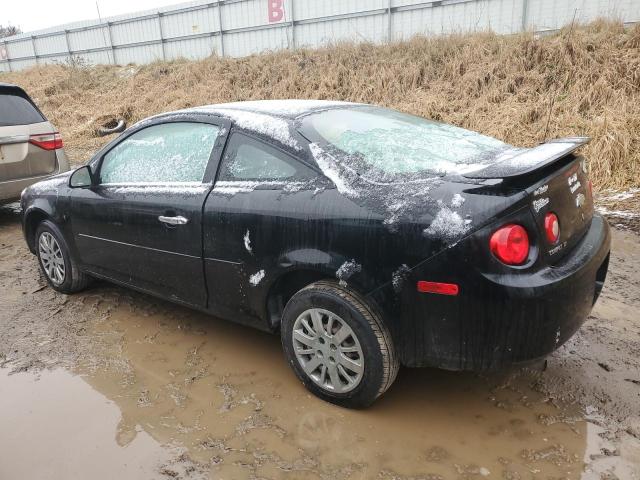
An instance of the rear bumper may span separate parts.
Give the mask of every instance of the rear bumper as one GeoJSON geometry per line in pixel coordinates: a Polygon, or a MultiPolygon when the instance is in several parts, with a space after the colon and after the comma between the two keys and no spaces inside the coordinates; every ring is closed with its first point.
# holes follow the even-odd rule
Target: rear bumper
{"type": "MultiPolygon", "coordinates": [[[[460,284],[460,293],[457,297],[409,292],[403,293],[395,321],[390,322],[402,363],[408,366],[431,366],[455,370],[479,370],[494,369],[543,357],[554,351],[574,334],[587,318],[602,288],[608,268],[610,245],[610,231],[607,223],[601,216],[595,215],[590,228],[578,244],[557,265],[543,268],[533,273],[518,270],[509,275],[495,275],[485,274],[472,268],[473,259],[464,259],[457,248],[436,261],[443,265],[428,264],[421,272],[413,272],[415,277],[428,275],[427,271],[440,271],[446,265],[459,276],[455,281],[460,284]]],[[[473,251],[473,246],[467,245],[468,250],[473,251]]]]}
{"type": "Polygon", "coordinates": [[[56,155],[56,169],[52,172],[44,175],[40,175],[26,178],[22,178],[5,181],[0,181],[0,203],[7,203],[19,200],[22,192],[24,189],[40,181],[45,180],[50,177],[68,171],[70,168],[69,164],[63,149],[58,149],[55,151],[56,155]]]}

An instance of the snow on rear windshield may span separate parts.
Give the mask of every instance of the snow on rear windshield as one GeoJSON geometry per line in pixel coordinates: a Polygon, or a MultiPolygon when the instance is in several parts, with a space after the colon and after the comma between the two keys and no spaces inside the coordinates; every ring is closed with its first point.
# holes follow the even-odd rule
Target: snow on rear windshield
{"type": "Polygon", "coordinates": [[[343,153],[342,160],[349,161],[358,173],[372,179],[381,179],[391,176],[416,174],[421,172],[448,173],[464,173],[482,168],[491,163],[491,157],[511,147],[496,139],[457,127],[378,107],[357,107],[355,108],[333,109],[304,117],[302,125],[303,133],[318,141],[343,153]]]}

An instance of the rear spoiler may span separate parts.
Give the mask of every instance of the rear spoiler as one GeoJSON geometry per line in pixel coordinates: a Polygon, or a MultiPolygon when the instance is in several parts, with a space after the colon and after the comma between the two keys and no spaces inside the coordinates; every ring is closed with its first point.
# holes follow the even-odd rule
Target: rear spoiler
{"type": "Polygon", "coordinates": [[[552,140],[532,148],[512,149],[504,152],[496,157],[494,163],[482,169],[466,173],[462,176],[472,179],[489,179],[512,178],[524,176],[550,165],[591,141],[589,137],[567,137],[552,140]]]}

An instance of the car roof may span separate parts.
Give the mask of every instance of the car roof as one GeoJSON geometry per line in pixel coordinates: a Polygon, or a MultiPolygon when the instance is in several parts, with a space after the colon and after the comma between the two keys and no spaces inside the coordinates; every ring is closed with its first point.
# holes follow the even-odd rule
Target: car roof
{"type": "Polygon", "coordinates": [[[317,100],[287,99],[281,100],[267,100],[245,101],[207,105],[188,109],[185,111],[194,112],[201,112],[217,114],[224,114],[224,111],[240,111],[256,113],[270,116],[291,119],[314,111],[332,108],[346,107],[360,105],[356,103],[339,101],[317,100]]]}

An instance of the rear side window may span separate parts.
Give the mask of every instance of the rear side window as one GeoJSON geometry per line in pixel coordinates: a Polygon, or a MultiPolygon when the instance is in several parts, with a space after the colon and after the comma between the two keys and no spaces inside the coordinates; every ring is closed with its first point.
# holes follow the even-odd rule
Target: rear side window
{"type": "Polygon", "coordinates": [[[24,125],[38,123],[45,121],[43,117],[29,100],[19,95],[4,93],[0,93],[0,126],[24,125]]]}
{"type": "Polygon", "coordinates": [[[277,181],[309,179],[316,175],[307,167],[288,155],[257,140],[235,132],[229,142],[222,164],[219,180],[232,181],[277,181]]]}
{"type": "Polygon", "coordinates": [[[209,159],[220,130],[218,126],[202,123],[178,122],[152,126],[139,131],[124,140],[105,155],[99,175],[102,183],[155,183],[178,182],[202,182],[209,159]]]}

